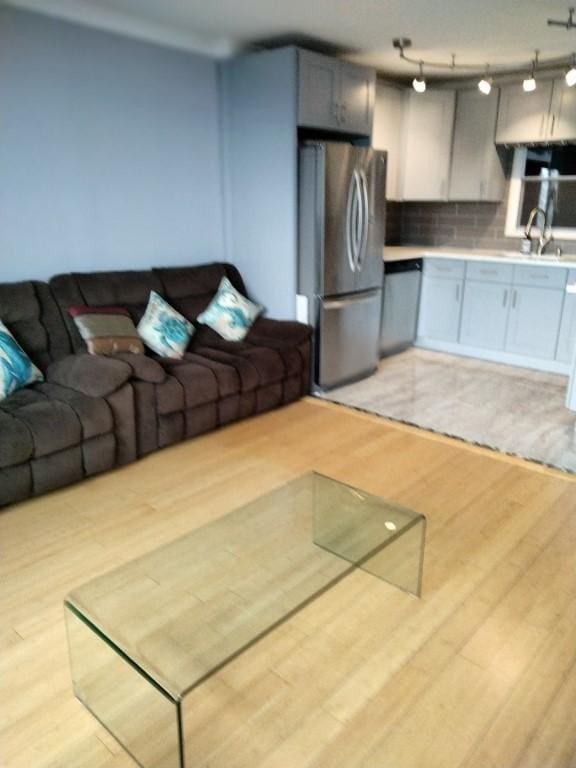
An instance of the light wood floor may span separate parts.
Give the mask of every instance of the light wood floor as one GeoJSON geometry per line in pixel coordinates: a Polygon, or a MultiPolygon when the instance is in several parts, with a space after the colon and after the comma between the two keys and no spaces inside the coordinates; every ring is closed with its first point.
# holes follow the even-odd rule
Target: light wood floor
{"type": "Polygon", "coordinates": [[[569,476],[311,399],[171,448],[123,469],[0,512],[0,765],[4,768],[128,768],[135,764],[73,696],[71,689],[62,608],[65,593],[86,580],[178,536],[311,469],[380,494],[428,515],[423,595],[420,601],[358,570],[208,681],[190,707],[195,720],[192,765],[204,768],[576,768],[576,484],[569,476]]]}

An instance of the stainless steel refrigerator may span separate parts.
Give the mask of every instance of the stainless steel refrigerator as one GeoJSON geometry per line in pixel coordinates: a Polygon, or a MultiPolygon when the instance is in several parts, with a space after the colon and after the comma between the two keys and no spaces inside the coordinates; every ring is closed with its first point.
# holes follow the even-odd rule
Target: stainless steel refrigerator
{"type": "Polygon", "coordinates": [[[300,302],[308,309],[299,315],[315,326],[315,383],[317,388],[324,390],[364,377],[376,369],[379,357],[379,333],[382,296],[385,198],[386,153],[338,142],[306,142],[299,149],[299,272],[298,279],[300,302]]]}

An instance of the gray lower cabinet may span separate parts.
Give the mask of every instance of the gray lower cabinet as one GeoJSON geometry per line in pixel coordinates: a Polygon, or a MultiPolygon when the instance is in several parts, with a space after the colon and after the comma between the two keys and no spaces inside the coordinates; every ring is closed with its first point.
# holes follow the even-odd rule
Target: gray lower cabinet
{"type": "Polygon", "coordinates": [[[426,340],[452,342],[458,342],[464,278],[452,277],[438,277],[424,273],[422,283],[418,329],[418,339],[425,342],[426,340]]]}
{"type": "Polygon", "coordinates": [[[497,283],[478,281],[468,279],[465,284],[459,342],[463,345],[485,349],[503,350],[506,342],[506,332],[511,290],[509,286],[497,283]]]}
{"type": "Polygon", "coordinates": [[[564,372],[576,356],[576,291],[576,269],[488,261],[426,257],[423,261],[423,275],[417,341],[420,346],[517,364],[526,365],[537,369],[564,372]]]}
{"type": "Polygon", "coordinates": [[[564,303],[556,353],[556,360],[562,363],[570,364],[573,360],[576,347],[576,294],[565,294],[564,303]]]}
{"type": "Polygon", "coordinates": [[[555,359],[557,342],[564,297],[564,291],[560,290],[527,286],[513,286],[505,350],[509,352],[536,358],[555,359]]]}

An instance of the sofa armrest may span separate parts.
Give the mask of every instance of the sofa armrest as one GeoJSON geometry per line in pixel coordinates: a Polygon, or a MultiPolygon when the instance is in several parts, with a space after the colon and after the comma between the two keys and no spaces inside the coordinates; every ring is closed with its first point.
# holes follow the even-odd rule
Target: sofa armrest
{"type": "Polygon", "coordinates": [[[68,356],[51,364],[46,371],[46,381],[53,383],[75,390],[92,397],[105,397],[116,391],[132,377],[132,369],[127,362],[109,357],[81,353],[68,356]]]}
{"type": "Polygon", "coordinates": [[[258,340],[278,342],[291,346],[296,346],[310,339],[313,330],[311,326],[294,321],[275,320],[270,318],[261,317],[255,321],[247,336],[246,340],[253,343],[258,342],[258,340]]]}
{"type": "Polygon", "coordinates": [[[163,383],[167,377],[166,371],[158,361],[144,354],[123,353],[113,355],[115,360],[120,360],[128,364],[131,368],[131,377],[137,380],[157,384],[163,383]]]}

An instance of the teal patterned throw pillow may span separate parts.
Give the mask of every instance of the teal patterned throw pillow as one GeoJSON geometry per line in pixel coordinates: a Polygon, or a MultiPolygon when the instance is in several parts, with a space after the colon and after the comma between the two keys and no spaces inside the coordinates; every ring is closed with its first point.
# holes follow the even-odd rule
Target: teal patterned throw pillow
{"type": "Polygon", "coordinates": [[[257,316],[262,312],[262,307],[252,302],[238,292],[227,278],[223,276],[216,294],[205,311],[198,315],[197,321],[210,327],[226,340],[231,341],[240,341],[244,339],[257,316]]]}
{"type": "Polygon", "coordinates": [[[178,312],[159,295],[155,291],[151,291],[146,311],[137,328],[139,336],[148,347],[161,356],[176,359],[182,358],[194,331],[193,325],[183,316],[178,312]]]}
{"type": "Polygon", "coordinates": [[[13,392],[36,381],[42,381],[44,377],[40,371],[32,362],[17,342],[12,334],[0,320],[0,402],[13,392]]]}

